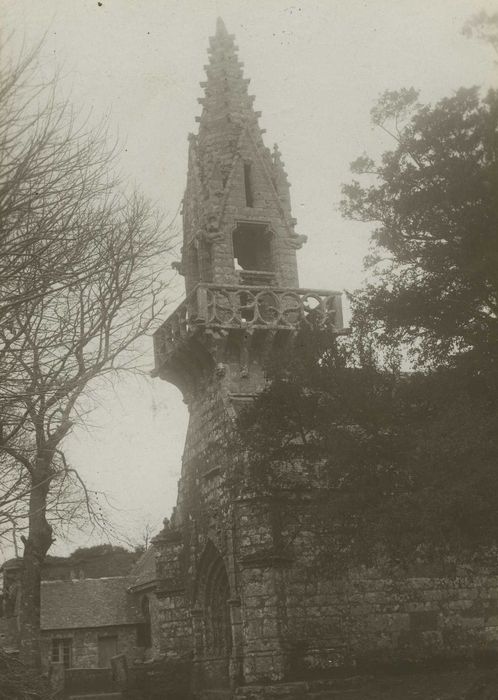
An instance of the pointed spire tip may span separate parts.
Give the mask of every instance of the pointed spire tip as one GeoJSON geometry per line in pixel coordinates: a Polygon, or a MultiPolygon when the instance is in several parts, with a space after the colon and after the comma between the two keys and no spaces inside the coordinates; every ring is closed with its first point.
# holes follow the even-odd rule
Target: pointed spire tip
{"type": "Polygon", "coordinates": [[[218,16],[216,23],[216,34],[220,35],[224,35],[228,34],[226,27],[222,18],[218,16]]]}

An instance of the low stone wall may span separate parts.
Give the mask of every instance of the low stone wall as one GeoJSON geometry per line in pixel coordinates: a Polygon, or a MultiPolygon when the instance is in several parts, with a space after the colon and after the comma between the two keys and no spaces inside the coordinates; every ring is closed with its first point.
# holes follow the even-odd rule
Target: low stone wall
{"type": "MultiPolygon", "coordinates": [[[[498,654],[498,575],[480,570],[455,572],[451,575],[413,576],[389,576],[373,570],[356,571],[335,580],[296,566],[286,572],[286,601],[287,637],[290,647],[290,672],[295,678],[318,673],[328,673],[341,666],[366,669],[385,664],[416,665],[428,659],[458,659],[471,660],[479,656],[498,654]]],[[[259,604],[257,600],[249,598],[244,602],[254,608],[259,604]]]]}
{"type": "Polygon", "coordinates": [[[157,661],[136,665],[129,670],[129,684],[122,696],[127,700],[165,700],[169,698],[176,700],[191,700],[192,696],[190,687],[192,674],[192,665],[190,659],[176,659],[157,661]]]}
{"type": "Polygon", "coordinates": [[[113,680],[111,669],[102,669],[96,668],[92,669],[86,668],[75,668],[66,670],[64,675],[65,679],[65,688],[66,694],[79,694],[97,692],[112,692],[116,690],[116,686],[113,680]]]}

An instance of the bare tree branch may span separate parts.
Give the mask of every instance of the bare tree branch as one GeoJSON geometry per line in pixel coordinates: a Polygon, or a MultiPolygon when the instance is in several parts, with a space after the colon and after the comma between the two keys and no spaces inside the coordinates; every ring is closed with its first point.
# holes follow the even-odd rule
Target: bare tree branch
{"type": "Polygon", "coordinates": [[[64,441],[77,422],[86,419],[94,402],[91,398],[99,379],[126,371],[144,371],[140,341],[149,332],[168,301],[164,259],[173,242],[159,215],[142,196],[123,187],[115,174],[116,144],[109,148],[105,123],[92,130],[87,121],[79,122],[69,104],[59,101],[55,81],[39,82],[35,51],[12,61],[6,56],[0,65],[0,330],[0,477],[0,526],[15,527],[24,542],[21,620],[21,658],[32,665],[39,665],[39,596],[40,568],[58,529],[77,518],[84,518],[95,526],[103,526],[103,516],[74,465],[69,465],[64,454],[64,441]]]}

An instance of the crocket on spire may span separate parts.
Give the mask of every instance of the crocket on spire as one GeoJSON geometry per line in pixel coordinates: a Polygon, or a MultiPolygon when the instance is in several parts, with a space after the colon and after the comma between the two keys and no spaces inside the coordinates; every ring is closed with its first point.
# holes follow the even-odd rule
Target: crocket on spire
{"type": "Polygon", "coordinates": [[[204,182],[210,178],[213,171],[217,166],[223,181],[228,177],[242,132],[247,128],[261,151],[265,151],[258,122],[259,113],[253,109],[254,96],[248,94],[249,79],[244,78],[242,69],[243,63],[239,61],[233,35],[229,34],[222,19],[218,17],[215,35],[210,38],[209,55],[209,62],[205,67],[207,78],[201,85],[205,90],[205,95],[198,100],[203,108],[199,121],[199,132],[196,141],[199,162],[204,182]]]}

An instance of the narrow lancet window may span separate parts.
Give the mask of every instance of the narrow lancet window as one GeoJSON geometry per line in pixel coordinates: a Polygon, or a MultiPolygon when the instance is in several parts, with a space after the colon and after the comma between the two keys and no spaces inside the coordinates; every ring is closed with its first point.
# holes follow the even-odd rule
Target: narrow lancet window
{"type": "Polygon", "coordinates": [[[252,188],[251,177],[251,165],[247,163],[244,166],[244,183],[245,189],[246,207],[254,207],[254,200],[252,188]]]}

